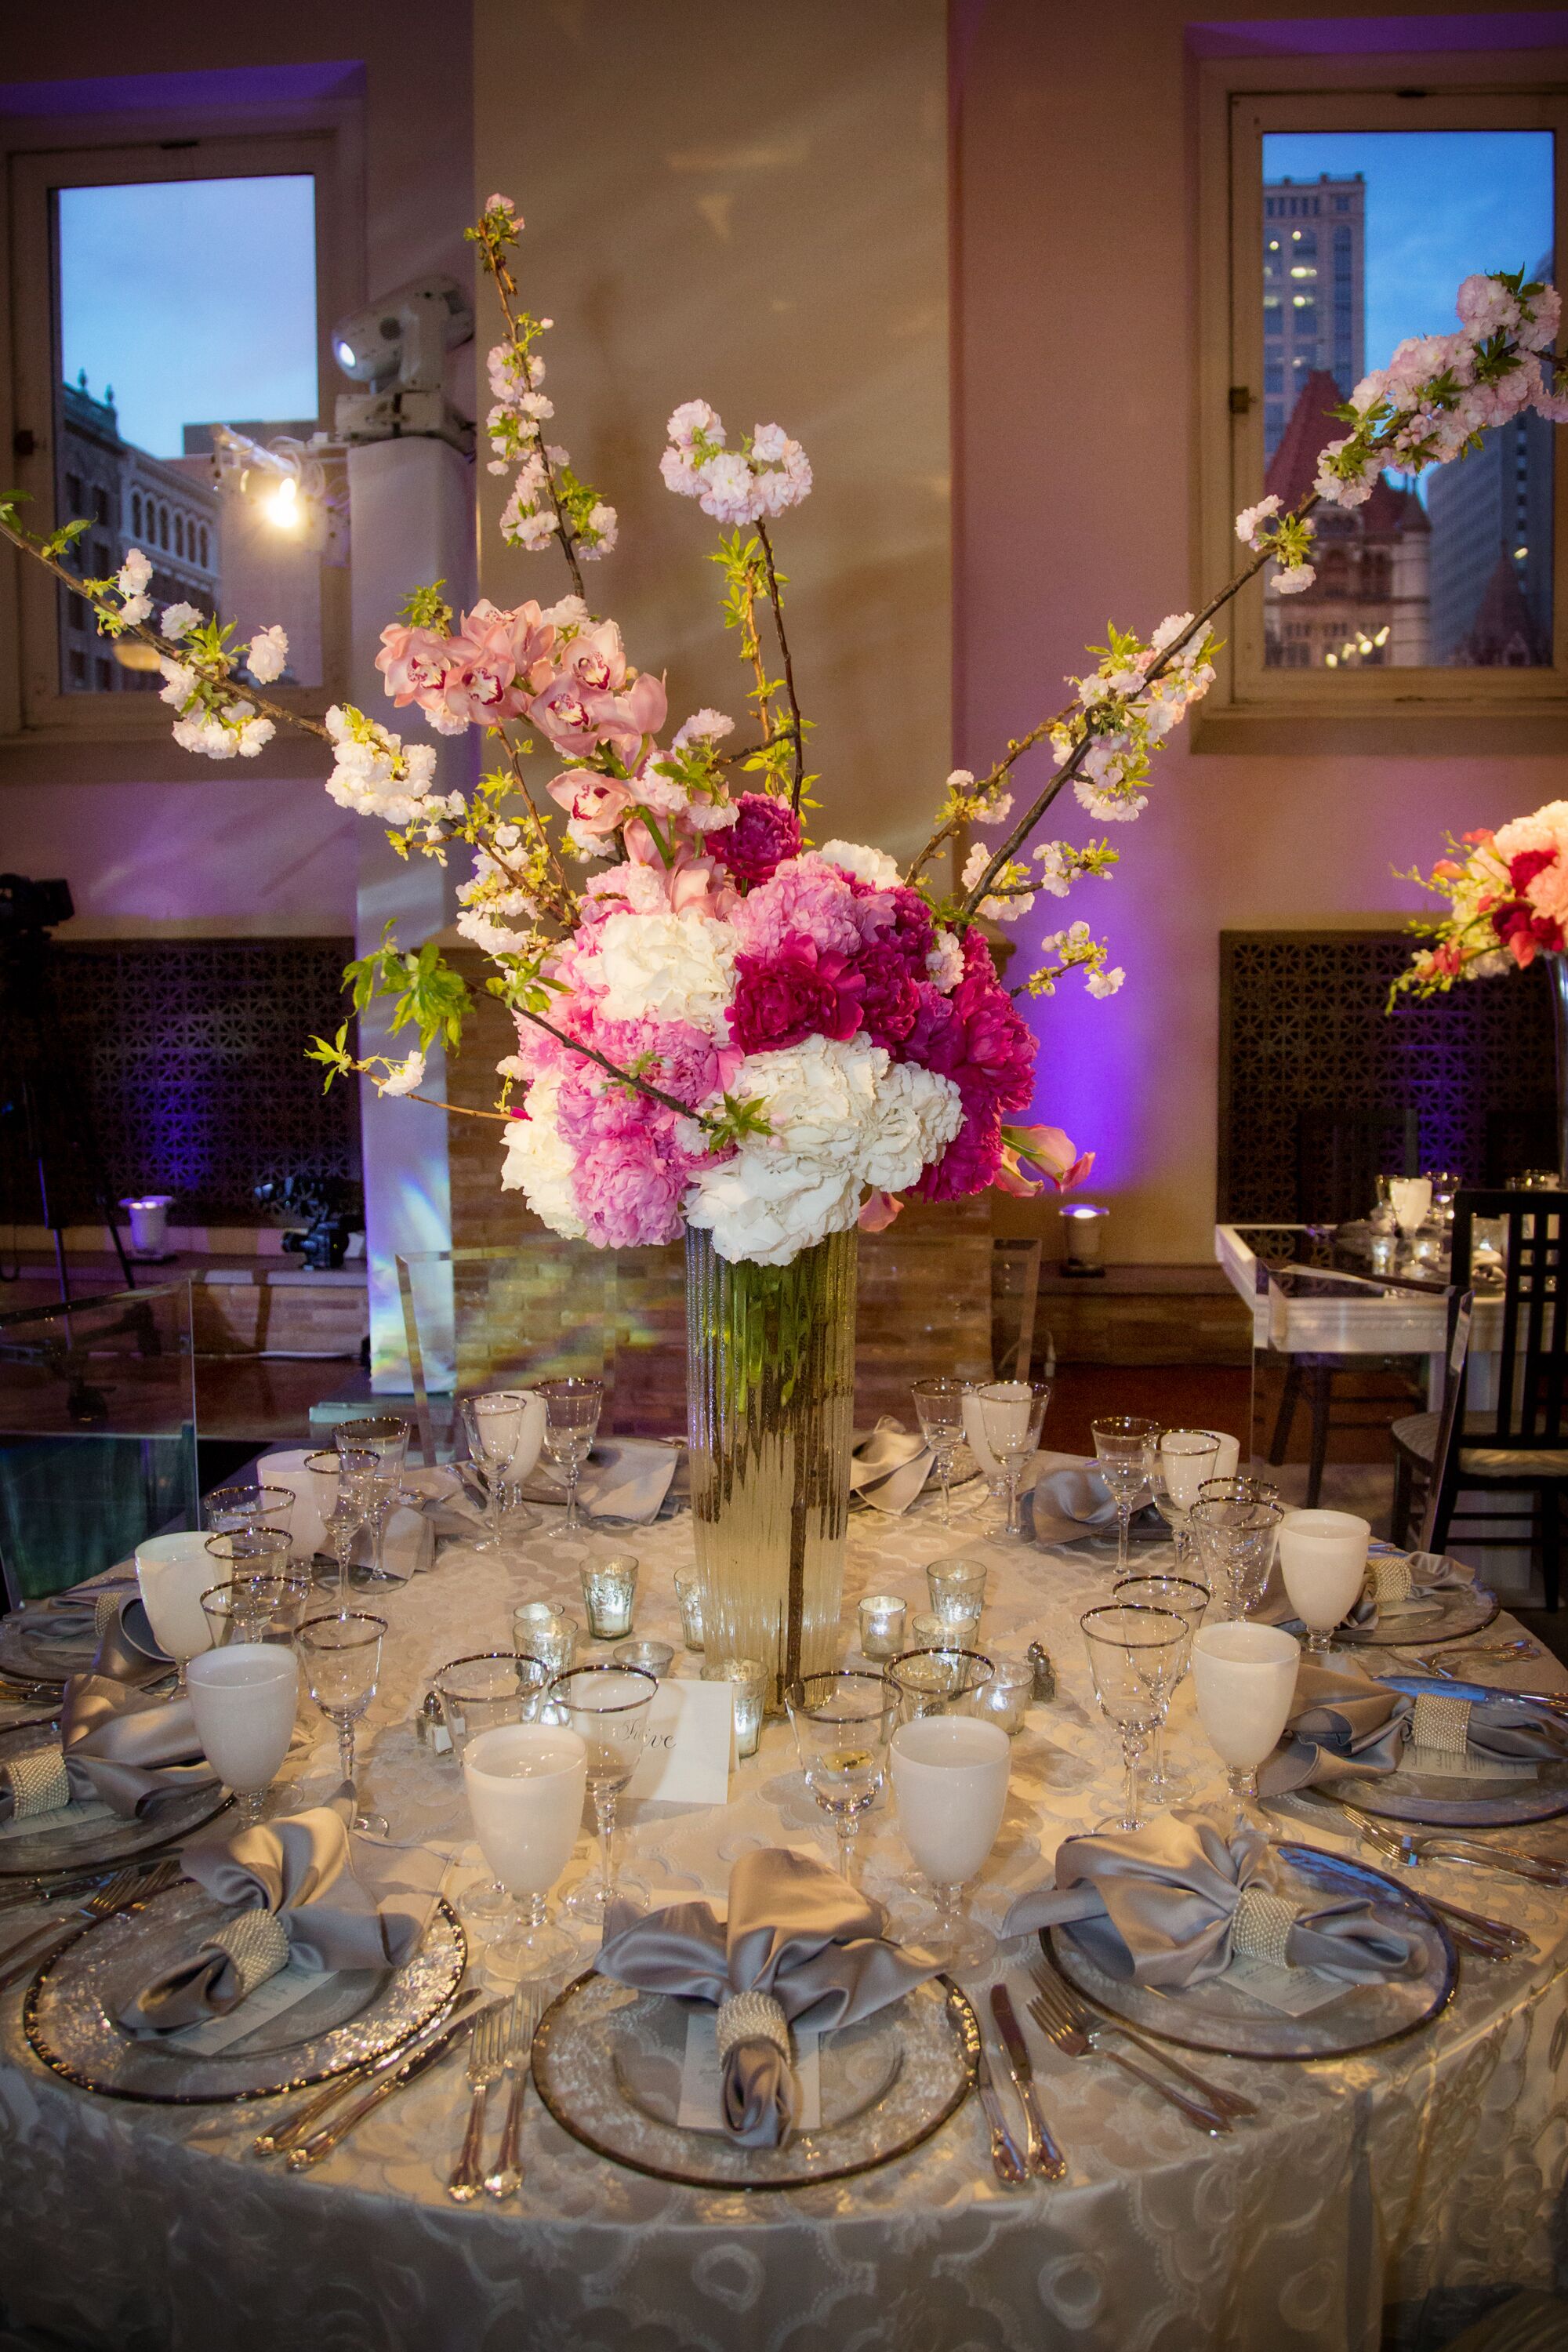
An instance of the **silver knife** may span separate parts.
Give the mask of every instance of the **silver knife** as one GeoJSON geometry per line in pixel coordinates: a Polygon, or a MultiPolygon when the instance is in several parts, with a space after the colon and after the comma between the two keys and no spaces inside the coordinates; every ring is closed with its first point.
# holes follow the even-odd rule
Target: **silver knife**
{"type": "Polygon", "coordinates": [[[1005,2050],[1009,2070],[1026,2117],[1028,2140],[1026,2160],[1029,2170],[1045,2179],[1058,2180],[1066,2177],[1068,2167],[1043,2118],[1035,2095],[1031,2061],[1005,1983],[998,1982],[990,1990],[990,2006],[1005,2050]]]}
{"type": "Polygon", "coordinates": [[[996,2094],[986,2053],[982,2042],[975,2053],[976,2089],[989,2128],[993,2166],[998,2179],[1005,2186],[1019,2187],[1027,2184],[1027,2168],[1011,2137],[996,2094]]]}
{"type": "Polygon", "coordinates": [[[328,2157],[360,2121],[396,2091],[406,2085],[469,2036],[489,2010],[471,2011],[449,2024],[433,2040],[427,2041],[358,2097],[336,2121],[291,2149],[285,2159],[290,2170],[302,2170],[328,2157]]]}
{"type": "Polygon", "coordinates": [[[458,2022],[480,1999],[478,1988],[470,1987],[458,1993],[454,2000],[407,2043],[331,2079],[322,2089],[263,2131],[252,2144],[251,2153],[262,2157],[289,2152],[340,2098],[366,2086],[396,2069],[438,2038],[443,2029],[458,2022]]]}

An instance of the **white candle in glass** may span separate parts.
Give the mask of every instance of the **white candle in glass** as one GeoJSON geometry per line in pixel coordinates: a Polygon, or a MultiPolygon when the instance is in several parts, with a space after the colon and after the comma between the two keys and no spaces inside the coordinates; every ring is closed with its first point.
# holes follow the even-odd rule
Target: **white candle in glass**
{"type": "Polygon", "coordinates": [[[1430,1180],[1426,1177],[1398,1177],[1391,1180],[1389,1188],[1391,1203],[1400,1232],[1407,1237],[1414,1234],[1425,1222],[1431,1208],[1432,1190],[1430,1180]]]}
{"type": "Polygon", "coordinates": [[[1310,1653],[1326,1654],[1333,1629],[1342,1622],[1363,1586],[1371,1528],[1363,1517],[1326,1508],[1289,1510],[1279,1523],[1278,1554],[1283,1581],[1292,1608],[1308,1629],[1310,1653]]]}
{"type": "Polygon", "coordinates": [[[259,1817],[259,1801],[287,1755],[294,1729],[298,1701],[298,1661],[292,1649],[273,1643],[243,1643],[214,1649],[189,1660],[186,1689],[202,1748],[226,1787],[241,1796],[257,1799],[250,1817],[259,1817]]]}
{"type": "Polygon", "coordinates": [[[221,1579],[201,1533],[179,1533],[148,1538],[136,1548],[135,1561],[139,1589],[153,1637],[179,1667],[183,1683],[185,1662],[212,1646],[211,1628],[201,1606],[201,1593],[221,1579]]]}

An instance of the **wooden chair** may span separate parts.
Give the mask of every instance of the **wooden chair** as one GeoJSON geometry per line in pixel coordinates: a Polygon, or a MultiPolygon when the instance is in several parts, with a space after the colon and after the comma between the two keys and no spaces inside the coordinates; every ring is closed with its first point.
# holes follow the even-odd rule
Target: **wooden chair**
{"type": "Polygon", "coordinates": [[[1455,1296],[1452,1316],[1456,1341],[1465,1295],[1472,1295],[1470,1274],[1474,1219],[1503,1220],[1507,1266],[1500,1307],[1495,1407],[1468,1409],[1478,1360],[1472,1349],[1452,1349],[1442,1412],[1414,1415],[1393,1424],[1395,1456],[1394,1541],[1408,1541],[1415,1496],[1424,1499],[1423,1549],[1446,1549],[1455,1521],[1463,1522],[1465,1548],[1513,1548],[1521,1535],[1470,1532],[1524,1518],[1521,1507],[1459,1507],[1459,1494],[1529,1495],[1532,1549],[1540,1559],[1547,1608],[1559,1607],[1562,1501],[1568,1476],[1568,1192],[1461,1192],[1456,1199],[1452,1259],[1455,1296]]]}

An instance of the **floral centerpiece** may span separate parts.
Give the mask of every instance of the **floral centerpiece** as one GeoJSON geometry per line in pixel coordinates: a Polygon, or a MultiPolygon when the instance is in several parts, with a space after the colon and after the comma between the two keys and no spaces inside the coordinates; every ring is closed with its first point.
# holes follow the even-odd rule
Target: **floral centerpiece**
{"type": "MultiPolygon", "coordinates": [[[[1035,1094],[1035,1044],[1016,1000],[1049,993],[1074,970],[1102,997],[1124,977],[1081,919],[1047,932],[1036,967],[1005,989],[983,925],[1014,920],[1118,863],[1110,840],[1036,837],[1064,791],[1101,826],[1138,817],[1159,747],[1214,680],[1214,616],[1268,564],[1282,593],[1310,583],[1314,506],[1363,501],[1389,461],[1409,471],[1455,455],[1527,402],[1561,417],[1568,403],[1539,360],[1557,331],[1557,295],[1520,277],[1469,278],[1458,292],[1459,332],[1408,343],[1355,390],[1310,494],[1289,513],[1271,497],[1237,517],[1241,567],[1199,610],[1173,613],[1145,636],[1114,627],[1064,704],[1007,746],[985,773],[950,773],[927,842],[905,870],[874,845],[809,836],[813,780],[773,533],[812,491],[807,453],[775,422],[734,439],[706,401],[687,401],[669,417],[662,479],[717,523],[724,615],[748,676],[745,720],[704,708],[670,727],[667,686],[588,601],[587,569],[615,549],[618,519],[555,440],[541,344],[550,323],[521,307],[511,262],[522,223],[500,195],[468,233],[496,293],[503,331],[489,356],[490,467],[514,476],[500,524],[508,541],[563,562],[570,585],[559,601],[454,612],[437,584],[414,590],[377,657],[389,699],[426,730],[415,740],[349,705],[305,719],[266,697],[288,656],[281,629],[260,630],[246,646],[185,604],[152,620],[147,558],[132,549],[115,579],[82,579],[68,560],[84,521],[37,538],[0,501],[0,530],[90,602],[103,633],[137,635],[156,650],[180,745],[217,760],[255,757],[279,723],[306,728],[331,755],[325,788],[339,803],[383,822],[404,856],[472,857],[458,890],[458,929],[494,961],[491,987],[515,1017],[518,1047],[500,1066],[500,1175],[555,1234],[616,1248],[689,1237],[695,1506],[710,1605],[722,1644],[769,1657],[784,1678],[830,1654],[847,1495],[855,1226],[885,1224],[903,1203],[1073,1182],[1092,1164],[1055,1128],[1016,1124],[1035,1094]],[[471,795],[441,787],[439,739],[479,730],[494,761],[471,795]],[[1051,772],[1016,813],[1009,777],[1038,746],[1051,772]]],[[[358,1008],[384,992],[414,1041],[401,1060],[355,1055],[345,1026],[311,1049],[331,1077],[359,1071],[387,1093],[416,1094],[433,1041],[459,1042],[469,992],[433,943],[404,950],[392,938],[349,972],[358,1008]]]]}

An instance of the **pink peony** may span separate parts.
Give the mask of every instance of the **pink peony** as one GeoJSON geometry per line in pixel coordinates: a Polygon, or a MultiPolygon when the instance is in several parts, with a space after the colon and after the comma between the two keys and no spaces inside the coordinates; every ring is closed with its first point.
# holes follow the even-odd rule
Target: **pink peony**
{"type": "Polygon", "coordinates": [[[736,957],[736,994],[728,1016],[736,1044],[747,1054],[783,1049],[817,1034],[842,1042],[854,1034],[859,1024],[863,981],[852,960],[838,950],[820,950],[812,937],[791,932],[769,956],[741,954],[736,957]]]}
{"type": "Polygon", "coordinates": [[[802,840],[799,820],[786,803],[769,795],[747,792],[739,795],[735,804],[740,813],[733,825],[721,831],[714,840],[714,854],[738,881],[751,884],[766,883],[784,861],[797,856],[802,840]]]}
{"type": "Polygon", "coordinates": [[[783,863],[768,881],[752,888],[734,908],[732,921],[737,942],[743,952],[765,957],[775,953],[791,933],[804,933],[821,949],[853,957],[859,950],[863,936],[857,911],[855,894],[847,877],[812,852],[783,863]]]}
{"type": "Polygon", "coordinates": [[[942,1159],[926,1166],[912,1191],[915,1196],[931,1202],[968,1197],[993,1184],[1002,1165],[1001,1119],[994,1107],[966,1099],[964,1123],[942,1159]]]}
{"type": "MultiPolygon", "coordinates": [[[[985,1103],[999,1110],[1023,1110],[1030,1100],[1034,1087],[1035,1042],[997,979],[988,946],[977,929],[972,928],[963,938],[964,973],[950,997],[944,999],[928,983],[920,984],[921,1008],[900,1055],[954,1079],[965,1097],[966,1107],[985,1103]]],[[[962,1133],[952,1150],[963,1144],[962,1133]]]]}
{"type": "Polygon", "coordinates": [[[889,1048],[902,1042],[911,1032],[921,1003],[918,987],[906,957],[891,943],[874,943],[858,959],[858,972],[863,984],[861,1009],[863,1024],[875,1044],[889,1048]]]}
{"type": "Polygon", "coordinates": [[[579,1159],[572,1178],[574,1195],[589,1240],[599,1247],[626,1248],[668,1243],[681,1238],[681,1202],[694,1166],[682,1153],[667,1154],[647,1136],[630,1136],[623,1140],[601,1145],[579,1159]]]}

